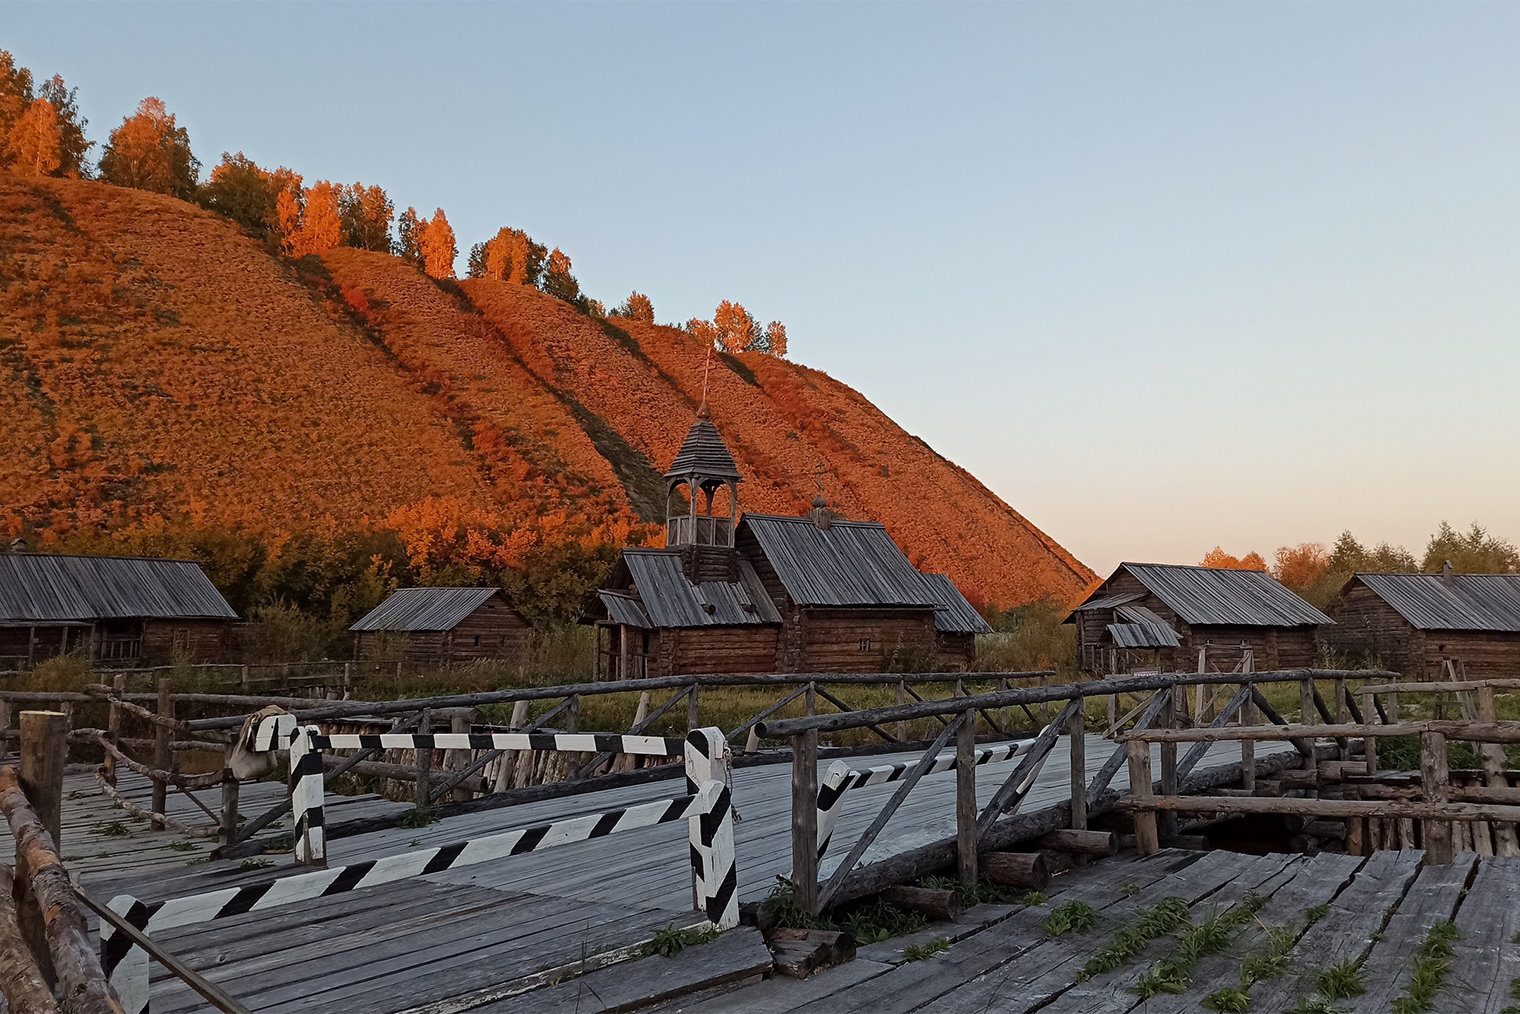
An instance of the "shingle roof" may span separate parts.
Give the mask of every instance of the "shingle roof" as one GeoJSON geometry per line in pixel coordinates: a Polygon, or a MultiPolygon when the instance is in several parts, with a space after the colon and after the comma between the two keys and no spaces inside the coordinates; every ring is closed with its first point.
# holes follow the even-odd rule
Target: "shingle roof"
{"type": "Polygon", "coordinates": [[[1176,647],[1180,646],[1180,640],[1175,631],[1165,624],[1144,621],[1132,623],[1119,623],[1107,625],[1106,629],[1117,648],[1153,648],[1176,647]]]}
{"type": "Polygon", "coordinates": [[[742,478],[732,457],[713,423],[706,416],[704,404],[671,465],[665,477],[671,479],[694,475],[738,481],[742,478]]]}
{"type": "Polygon", "coordinates": [[[1138,592],[1129,592],[1092,599],[1079,605],[1075,611],[1086,611],[1116,608],[1121,605],[1143,598],[1143,594],[1138,592]]]}
{"type": "Polygon", "coordinates": [[[808,518],[745,514],[740,527],[753,535],[795,604],[813,606],[938,606],[934,591],[893,542],[883,526],[875,523],[834,521],[822,529],[808,518]]]}
{"type": "Polygon", "coordinates": [[[628,549],[621,555],[651,626],[661,628],[770,624],[780,624],[781,618],[750,563],[744,560],[739,561],[740,580],[735,582],[709,581],[694,583],[686,578],[679,553],[671,550],[628,549]]]}
{"type": "Polygon", "coordinates": [[[12,553],[0,555],[0,623],[84,622],[108,619],[237,619],[237,615],[194,560],[12,553]]]}
{"type": "Polygon", "coordinates": [[[1332,620],[1264,572],[1174,565],[1123,563],[1119,569],[1128,572],[1188,623],[1193,625],[1292,626],[1331,624],[1332,620]]]}
{"type": "Polygon", "coordinates": [[[606,611],[611,622],[643,629],[652,629],[655,625],[651,620],[639,600],[630,594],[608,590],[601,590],[597,593],[599,600],[606,611]]]}
{"type": "Polygon", "coordinates": [[[480,587],[418,587],[400,589],[350,627],[349,631],[380,631],[403,632],[444,631],[452,629],[490,598],[500,592],[500,588],[480,587]]]}
{"type": "Polygon", "coordinates": [[[1453,574],[1448,585],[1439,574],[1356,574],[1353,579],[1363,583],[1418,629],[1520,632],[1520,574],[1453,574]]]}
{"type": "Polygon", "coordinates": [[[992,632],[992,628],[965,598],[947,575],[935,573],[923,573],[922,577],[928,582],[938,603],[935,612],[936,630],[943,633],[964,633],[983,634],[992,632]]]}

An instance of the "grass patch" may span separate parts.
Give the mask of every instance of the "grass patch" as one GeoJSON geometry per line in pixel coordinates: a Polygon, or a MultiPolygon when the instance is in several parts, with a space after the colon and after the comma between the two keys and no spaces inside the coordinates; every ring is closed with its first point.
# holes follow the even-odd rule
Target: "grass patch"
{"type": "Polygon", "coordinates": [[[1041,892],[1032,890],[1023,895],[1017,902],[1027,907],[1033,907],[1042,906],[1049,902],[1049,897],[1045,894],[1041,892]]]}
{"type": "Polygon", "coordinates": [[[956,904],[963,909],[979,904],[1005,904],[1016,900],[1013,894],[986,878],[979,878],[974,886],[968,887],[960,882],[959,877],[945,876],[927,876],[917,881],[915,885],[929,889],[951,891],[956,904]]]}
{"type": "Polygon", "coordinates": [[[1078,981],[1084,981],[1113,970],[1127,963],[1140,953],[1152,939],[1167,934],[1188,923],[1191,919],[1187,904],[1182,898],[1168,897],[1147,909],[1136,919],[1117,930],[1107,945],[1084,965],[1078,981]]]}
{"type": "Polygon", "coordinates": [[[1268,902],[1269,898],[1252,892],[1244,900],[1222,912],[1210,910],[1201,923],[1192,926],[1182,934],[1177,953],[1156,963],[1153,969],[1140,976],[1135,988],[1143,1000],[1165,993],[1176,994],[1184,992],[1190,983],[1197,963],[1205,957],[1225,949],[1238,931],[1255,917],[1256,912],[1268,902]]]}
{"type": "Polygon", "coordinates": [[[672,925],[656,931],[654,937],[645,947],[645,955],[671,958],[687,947],[708,943],[717,938],[719,932],[715,927],[675,929],[672,925]]]}
{"type": "Polygon", "coordinates": [[[1451,920],[1443,920],[1431,926],[1412,964],[1410,981],[1403,994],[1392,1003],[1391,1014],[1424,1014],[1432,1009],[1434,998],[1443,986],[1451,969],[1452,943],[1459,935],[1451,920]]]}
{"type": "Polygon", "coordinates": [[[396,821],[396,827],[407,829],[420,829],[437,822],[440,818],[426,811],[414,808],[401,814],[396,821]]]}
{"type": "Polygon", "coordinates": [[[942,938],[924,944],[911,946],[904,950],[904,962],[914,962],[924,960],[936,954],[946,950],[950,947],[950,941],[942,938]]]}
{"type": "Polygon", "coordinates": [[[1363,994],[1365,990],[1360,962],[1352,959],[1348,959],[1323,968],[1316,974],[1316,985],[1320,994],[1331,1000],[1345,999],[1363,994]]]}
{"type": "Polygon", "coordinates": [[[1042,923],[1043,931],[1048,938],[1058,937],[1070,931],[1087,933],[1096,923],[1098,918],[1097,913],[1088,903],[1080,901],[1072,901],[1063,904],[1055,909],[1042,923]]]}
{"type": "Polygon", "coordinates": [[[1327,998],[1317,996],[1300,1000],[1298,1004],[1287,1013],[1289,1014],[1345,1014],[1345,1009],[1327,998]]]}
{"type": "Polygon", "coordinates": [[[250,869],[265,868],[273,865],[273,861],[262,856],[256,856],[243,859],[239,866],[244,869],[250,869]]]}
{"type": "Polygon", "coordinates": [[[106,837],[127,837],[133,832],[121,819],[98,823],[95,829],[97,834],[106,837]]]}
{"type": "Polygon", "coordinates": [[[191,852],[196,851],[196,847],[192,842],[186,841],[176,841],[169,843],[168,847],[174,850],[184,852],[191,852]]]}
{"type": "Polygon", "coordinates": [[[920,914],[899,908],[879,899],[843,906],[829,917],[811,915],[796,899],[793,887],[784,877],[779,877],[770,895],[778,925],[789,928],[848,932],[860,944],[877,943],[921,929],[928,924],[927,918],[920,914]]]}
{"type": "Polygon", "coordinates": [[[1208,1009],[1229,1014],[1238,1014],[1249,1010],[1251,999],[1245,991],[1234,987],[1224,987],[1210,994],[1203,1002],[1208,1009]]]}

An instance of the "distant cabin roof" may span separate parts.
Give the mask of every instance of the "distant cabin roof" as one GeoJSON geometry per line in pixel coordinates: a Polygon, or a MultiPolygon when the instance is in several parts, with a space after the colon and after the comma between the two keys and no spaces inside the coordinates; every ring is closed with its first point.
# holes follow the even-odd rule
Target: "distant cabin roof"
{"type": "Polygon", "coordinates": [[[922,577],[928,582],[937,602],[935,613],[936,631],[943,633],[992,633],[992,628],[961,593],[947,575],[935,573],[922,573],[922,577]]]}
{"type": "Polygon", "coordinates": [[[780,624],[781,618],[750,563],[741,559],[738,564],[740,580],[691,582],[686,578],[679,551],[656,549],[626,549],[620,560],[637,593],[637,600],[617,591],[599,593],[600,600],[613,621],[650,629],[769,624],[780,624]]]}
{"type": "Polygon", "coordinates": [[[505,595],[499,587],[417,587],[400,589],[350,627],[349,631],[426,632],[451,630],[494,595],[505,595]]]}
{"type": "Polygon", "coordinates": [[[745,514],[739,527],[753,535],[793,602],[806,606],[906,606],[935,607],[941,605],[935,591],[904,555],[881,524],[835,520],[822,529],[810,518],[745,514]]]}
{"type": "Polygon", "coordinates": [[[1109,580],[1121,572],[1130,574],[1190,625],[1268,626],[1284,627],[1329,624],[1335,622],[1264,572],[1177,565],[1122,563],[1109,580]]]}
{"type": "Polygon", "coordinates": [[[1359,580],[1416,628],[1423,630],[1450,630],[1520,632],[1520,574],[1453,574],[1447,579],[1435,574],[1355,574],[1348,584],[1359,580]]]}
{"type": "Polygon", "coordinates": [[[1106,630],[1116,647],[1132,649],[1139,648],[1144,649],[1174,647],[1180,646],[1180,639],[1175,631],[1165,624],[1148,621],[1108,624],[1106,630]]]}
{"type": "Polygon", "coordinates": [[[237,615],[195,561],[146,558],[20,553],[0,553],[0,624],[10,625],[55,622],[84,622],[115,619],[237,619],[237,615]]]}
{"type": "Polygon", "coordinates": [[[738,481],[742,478],[736,464],[716,428],[707,416],[707,407],[705,402],[699,410],[698,415],[666,475],[667,480],[694,475],[738,481]]]}

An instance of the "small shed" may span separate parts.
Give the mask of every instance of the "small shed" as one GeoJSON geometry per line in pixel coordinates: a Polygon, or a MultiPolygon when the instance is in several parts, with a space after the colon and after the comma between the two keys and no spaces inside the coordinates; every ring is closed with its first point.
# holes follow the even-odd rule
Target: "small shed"
{"type": "Polygon", "coordinates": [[[0,668],[33,664],[46,658],[72,652],[85,652],[93,659],[116,664],[160,664],[180,658],[196,662],[214,661],[224,656],[230,627],[238,616],[194,560],[12,552],[0,554],[0,668]]]}
{"type": "Polygon", "coordinates": [[[1471,677],[1511,676],[1520,671],[1520,574],[1453,574],[1448,570],[1440,574],[1355,574],[1345,583],[1331,613],[1337,624],[1321,633],[1325,645],[1360,662],[1372,662],[1416,677],[1440,676],[1448,661],[1459,663],[1461,670],[1471,677]]]}
{"type": "Polygon", "coordinates": [[[937,658],[936,668],[945,671],[963,670],[969,668],[976,655],[976,635],[991,633],[992,628],[963,595],[947,575],[936,573],[925,573],[921,576],[927,581],[936,600],[935,619],[937,658]]]}
{"type": "Polygon", "coordinates": [[[466,587],[421,587],[400,589],[350,627],[355,636],[355,653],[360,660],[401,660],[438,663],[519,657],[527,647],[533,629],[500,588],[466,587]]]}
{"type": "Polygon", "coordinates": [[[1235,671],[1249,653],[1254,671],[1311,666],[1318,656],[1317,631],[1335,622],[1264,572],[1176,565],[1124,563],[1063,621],[1075,625],[1079,660],[1085,671],[1106,675],[1142,670],[1179,671],[1235,671]]]}

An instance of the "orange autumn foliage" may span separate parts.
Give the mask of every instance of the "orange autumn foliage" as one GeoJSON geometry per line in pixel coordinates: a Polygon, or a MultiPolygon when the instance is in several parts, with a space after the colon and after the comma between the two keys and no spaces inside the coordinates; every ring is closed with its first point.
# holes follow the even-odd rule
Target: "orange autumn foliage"
{"type": "Polygon", "coordinates": [[[1330,568],[1330,555],[1324,544],[1304,543],[1297,546],[1280,547],[1276,552],[1272,573],[1277,580],[1294,591],[1301,593],[1313,586],[1330,568]]]}
{"type": "Polygon", "coordinates": [[[11,171],[23,176],[52,176],[61,166],[61,131],[56,111],[51,103],[45,99],[38,97],[17,121],[3,141],[11,171]]]}
{"type": "Polygon", "coordinates": [[[1253,551],[1239,558],[1224,552],[1220,547],[1216,546],[1206,554],[1199,566],[1227,569],[1264,571],[1268,569],[1265,560],[1260,554],[1253,551]]]}
{"type": "Polygon", "coordinates": [[[455,277],[454,263],[457,256],[457,247],[454,233],[443,211],[439,207],[430,221],[421,226],[418,242],[424,271],[432,277],[442,279],[455,277]]]}

